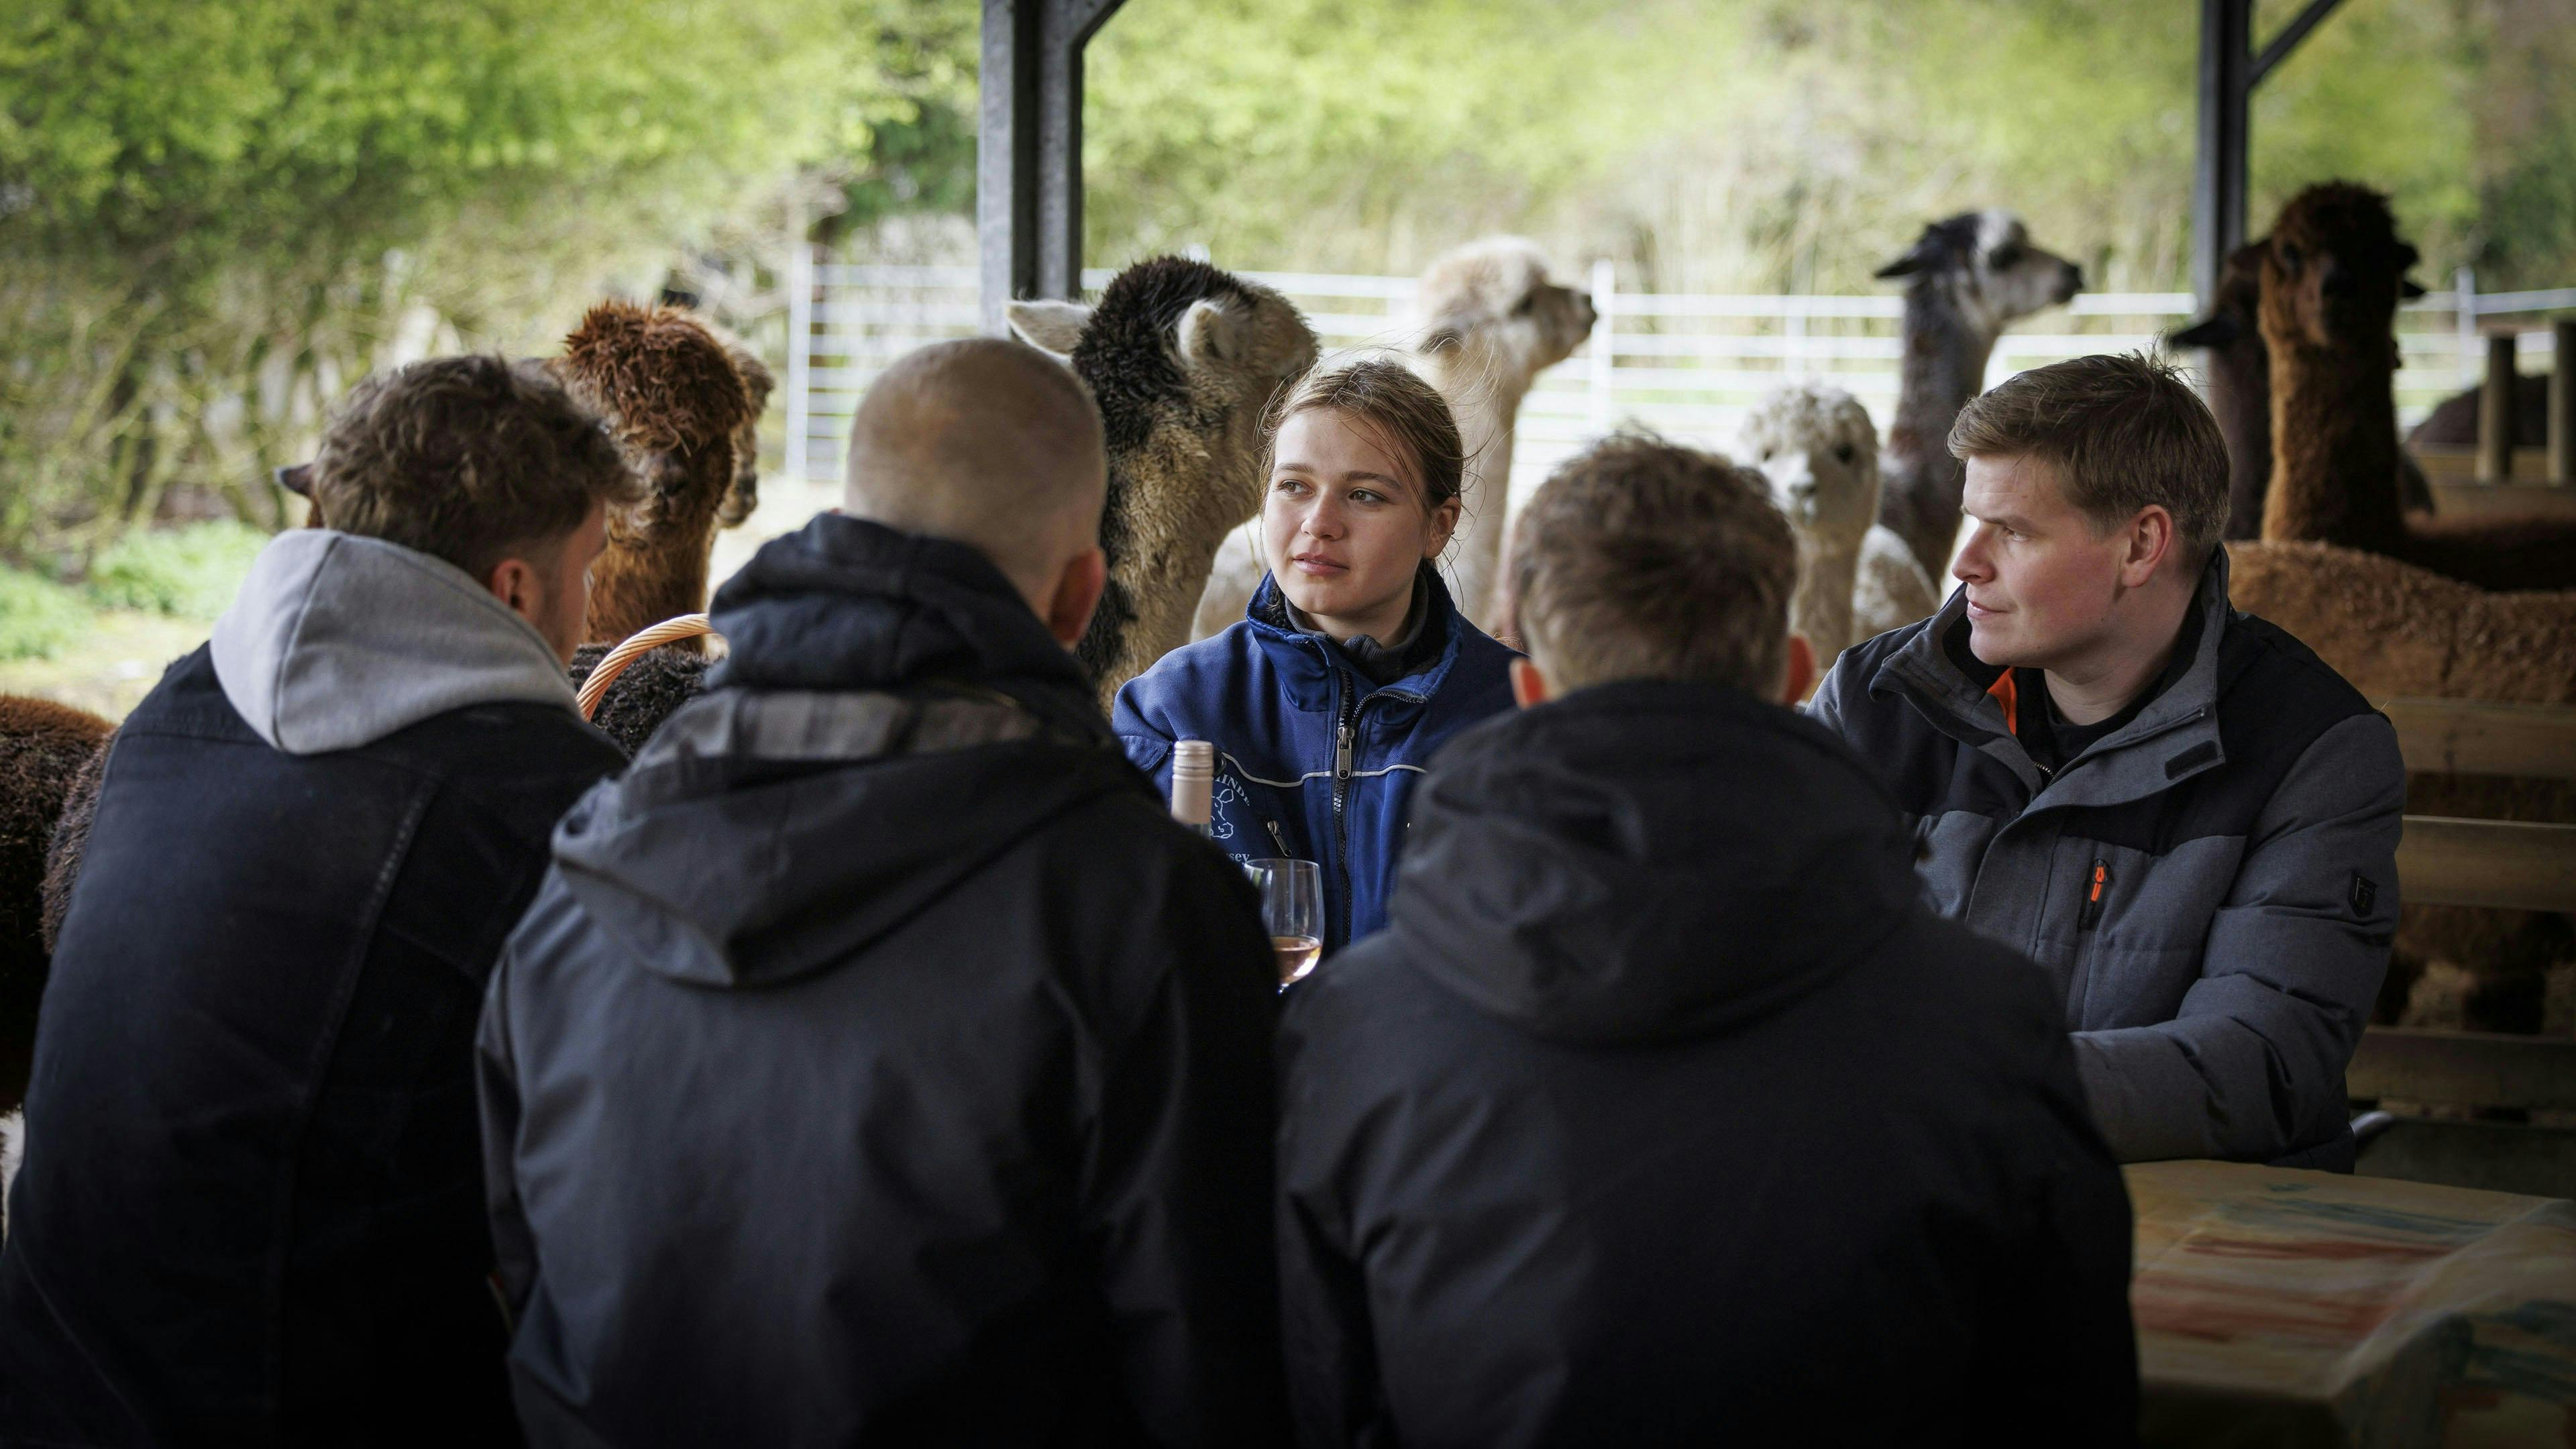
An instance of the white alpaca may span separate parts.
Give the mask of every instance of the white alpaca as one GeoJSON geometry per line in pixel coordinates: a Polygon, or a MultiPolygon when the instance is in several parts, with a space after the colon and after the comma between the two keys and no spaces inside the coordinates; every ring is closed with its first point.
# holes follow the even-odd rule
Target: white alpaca
{"type": "Polygon", "coordinates": [[[1880,480],[1876,430],[1865,408],[1845,390],[1827,383],[1803,382],[1781,388],[1765,398],[1743,422],[1737,457],[1761,468],[1799,541],[1800,583],[1791,603],[1791,628],[1809,639],[1821,664],[1828,665],[1844,647],[1931,615],[1941,602],[1933,583],[1896,531],[1878,523],[1880,480]]]}
{"type": "MultiPolygon", "coordinates": [[[[1460,428],[1464,457],[1461,518],[1447,557],[1455,603],[1470,619],[1489,629],[1495,625],[1517,411],[1539,372],[1563,360],[1588,337],[1596,316],[1589,294],[1550,281],[1544,255],[1535,243],[1516,237],[1493,237],[1466,244],[1443,255],[1423,274],[1414,303],[1417,333],[1410,361],[1446,398],[1460,428]]],[[[1267,567],[1260,556],[1257,519],[1227,537],[1196,618],[1194,637],[1206,638],[1240,620],[1267,567]]]]}

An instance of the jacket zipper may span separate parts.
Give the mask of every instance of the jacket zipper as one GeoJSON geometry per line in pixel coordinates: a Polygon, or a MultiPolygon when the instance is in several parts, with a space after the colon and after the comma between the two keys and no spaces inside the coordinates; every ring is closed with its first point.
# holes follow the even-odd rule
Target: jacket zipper
{"type": "Polygon", "coordinates": [[[2078,931],[2090,931],[2096,927],[2102,914],[2104,898],[2111,879],[2106,859],[2095,858],[2086,878],[2086,894],[2078,915],[2077,926],[2078,931]]]}
{"type": "Polygon", "coordinates": [[[1337,876],[1346,913],[1350,910],[1352,891],[1348,860],[1346,806],[1349,784],[1352,778],[1354,725],[1356,712],[1356,691],[1350,679],[1339,679],[1340,702],[1337,713],[1332,799],[1337,876]]]}

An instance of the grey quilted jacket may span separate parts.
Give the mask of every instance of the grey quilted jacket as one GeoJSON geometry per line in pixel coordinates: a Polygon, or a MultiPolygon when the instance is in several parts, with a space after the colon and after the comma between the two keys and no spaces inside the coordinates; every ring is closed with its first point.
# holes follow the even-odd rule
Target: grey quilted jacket
{"type": "Polygon", "coordinates": [[[1918,839],[1918,872],[1936,908],[2033,957],[2060,983],[2081,1077],[2099,1127],[2123,1161],[2206,1156],[2348,1170],[2353,1157],[2343,1076],[2383,976],[2398,907],[2394,862],[2405,783],[2393,729],[2350,685],[2284,630],[2229,607],[2225,551],[2218,551],[2199,588],[2197,646],[2186,668],[2133,720],[2045,777],[2021,745],[1993,688],[2003,671],[1972,656],[1960,592],[1934,618],[1847,649],[1816,696],[1810,712],[1845,736],[1894,788],[1918,839]]]}

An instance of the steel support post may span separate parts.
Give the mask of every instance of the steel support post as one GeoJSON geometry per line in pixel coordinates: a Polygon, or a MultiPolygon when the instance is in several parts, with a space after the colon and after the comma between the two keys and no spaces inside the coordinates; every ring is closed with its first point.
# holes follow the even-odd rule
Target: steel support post
{"type": "Polygon", "coordinates": [[[1081,139],[1084,47],[1122,0],[982,0],[978,181],[978,221],[982,323],[987,334],[1005,333],[1005,304],[1015,298],[1076,296],[1080,286],[1082,225],[1081,139]]]}
{"type": "Polygon", "coordinates": [[[2253,0],[2201,0],[2197,151],[2193,195],[2193,287],[2203,307],[2211,305],[2228,256],[2248,238],[2248,180],[2250,173],[2250,109],[2253,90],[2337,7],[2341,0],[2311,0],[2257,55],[2252,48],[2253,0]]]}

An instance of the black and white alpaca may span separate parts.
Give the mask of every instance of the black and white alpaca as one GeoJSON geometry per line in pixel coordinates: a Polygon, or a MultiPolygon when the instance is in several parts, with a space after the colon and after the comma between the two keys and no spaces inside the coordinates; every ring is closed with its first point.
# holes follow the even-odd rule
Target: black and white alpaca
{"type": "Polygon", "coordinates": [[[1874,274],[1883,279],[1908,278],[1903,316],[1899,399],[1883,452],[1880,521],[1901,536],[1932,579],[1945,580],[1959,523],[1964,469],[1947,449],[1947,436],[1961,409],[1980,392],[1996,339],[2010,322],[2071,299],[2084,285],[2077,265],[2031,244],[2021,220],[2009,212],[1990,209],[1963,213],[1928,225],[1910,250],[1874,274]]]}
{"type": "Polygon", "coordinates": [[[1108,704],[1122,684],[1186,642],[1221,541],[1260,508],[1264,415],[1285,386],[1314,363],[1317,341],[1297,309],[1279,293],[1197,261],[1161,256],[1132,266],[1114,277],[1095,305],[1056,301],[1015,301],[1008,310],[1012,328],[1022,339],[1065,358],[1091,389],[1101,412],[1108,458],[1108,491],[1100,535],[1110,574],[1106,591],[1078,650],[1108,704]]]}

